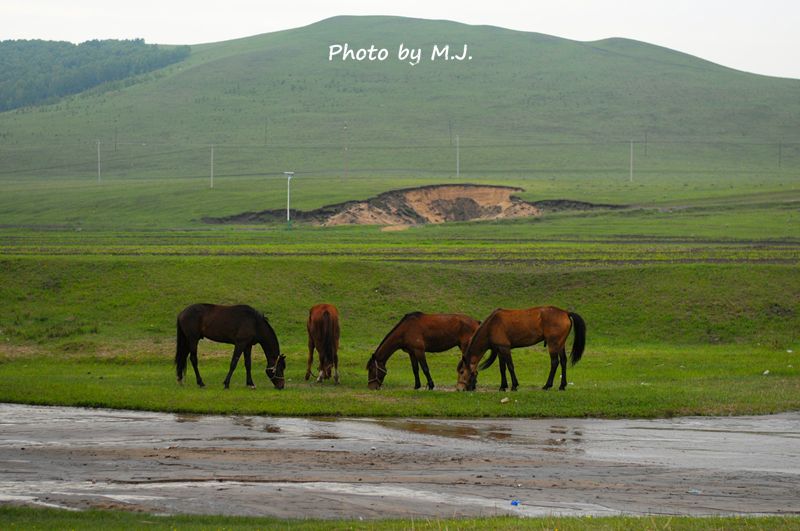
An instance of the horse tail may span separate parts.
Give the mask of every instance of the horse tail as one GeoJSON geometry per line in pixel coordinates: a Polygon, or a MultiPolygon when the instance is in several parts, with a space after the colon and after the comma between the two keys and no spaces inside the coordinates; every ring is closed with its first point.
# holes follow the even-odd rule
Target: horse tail
{"type": "Polygon", "coordinates": [[[333,352],[334,344],[332,320],[329,310],[324,310],[322,316],[321,323],[321,330],[323,339],[324,361],[324,366],[327,366],[333,363],[333,352]]]}
{"type": "Polygon", "coordinates": [[[179,319],[176,322],[176,353],[174,362],[176,366],[177,379],[182,380],[186,371],[187,354],[189,349],[187,335],[183,332],[179,319]]]}
{"type": "Polygon", "coordinates": [[[488,358],[479,366],[480,370],[484,370],[492,365],[495,360],[497,357],[497,351],[494,349],[492,349],[490,354],[488,358]]]}
{"type": "Polygon", "coordinates": [[[576,313],[568,312],[569,317],[572,319],[575,335],[572,350],[570,356],[571,365],[574,365],[580,361],[585,347],[586,331],[586,326],[584,320],[576,313]]]}

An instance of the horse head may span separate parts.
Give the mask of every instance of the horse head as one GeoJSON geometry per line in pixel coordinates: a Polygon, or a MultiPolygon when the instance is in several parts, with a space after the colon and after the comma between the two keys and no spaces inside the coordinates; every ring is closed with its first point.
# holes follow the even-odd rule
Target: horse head
{"type": "Polygon", "coordinates": [[[273,365],[266,368],[266,374],[276,389],[280,390],[284,388],[285,382],[284,373],[286,365],[286,361],[285,355],[281,354],[277,356],[277,357],[273,365]]]}
{"type": "Polygon", "coordinates": [[[477,384],[477,363],[475,364],[470,363],[466,358],[462,357],[457,367],[458,375],[458,379],[456,387],[457,391],[475,391],[477,384]]]}
{"type": "Polygon", "coordinates": [[[383,381],[387,373],[387,370],[385,366],[385,362],[379,362],[373,354],[368,361],[366,366],[368,373],[368,388],[371,390],[378,390],[382,387],[383,381]]]}

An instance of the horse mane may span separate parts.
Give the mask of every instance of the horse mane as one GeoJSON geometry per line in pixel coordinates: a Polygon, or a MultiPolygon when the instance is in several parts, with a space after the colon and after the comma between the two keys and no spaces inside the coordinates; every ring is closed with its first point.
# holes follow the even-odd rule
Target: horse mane
{"type": "MultiPolygon", "coordinates": [[[[423,315],[423,313],[419,311],[409,313],[405,314],[396,324],[386,335],[382,340],[374,351],[375,352],[379,351],[389,337],[395,332],[397,328],[407,320],[411,318],[417,318],[423,315]]],[[[374,357],[374,352],[372,356],[374,357]]]]}
{"type": "Polygon", "coordinates": [[[274,345],[270,345],[276,348],[276,355],[280,355],[280,345],[275,331],[265,314],[251,307],[251,309],[257,320],[263,320],[263,322],[266,326],[267,330],[270,334],[271,337],[263,337],[262,340],[267,341],[274,342],[274,345]]]}
{"type": "Polygon", "coordinates": [[[467,365],[468,363],[467,355],[471,350],[472,346],[474,342],[480,333],[491,323],[497,312],[501,310],[501,308],[495,308],[491,313],[486,319],[482,320],[470,339],[470,340],[462,356],[462,358],[467,365]]]}

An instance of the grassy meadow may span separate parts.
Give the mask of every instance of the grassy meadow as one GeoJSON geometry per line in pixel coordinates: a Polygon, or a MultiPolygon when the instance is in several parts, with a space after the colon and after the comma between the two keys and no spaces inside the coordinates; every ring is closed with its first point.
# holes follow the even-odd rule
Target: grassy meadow
{"type": "Polygon", "coordinates": [[[399,530],[408,529],[433,530],[448,529],[471,530],[491,529],[506,530],[528,529],[535,530],[570,529],[608,531],[636,529],[694,530],[785,529],[796,529],[799,523],[797,517],[703,517],[699,518],[666,516],[585,518],[565,517],[530,518],[500,517],[461,519],[409,520],[380,520],[374,521],[352,520],[336,521],[324,520],[284,520],[272,518],[246,517],[230,517],[199,515],[175,515],[169,516],[92,510],[76,512],[52,509],[39,509],[15,507],[1,507],[0,512],[7,529],[104,529],[108,530],[138,528],[157,529],[255,529],[272,528],[314,530],[320,529],[339,530],[399,530]]]}
{"type": "MultiPolygon", "coordinates": [[[[0,230],[0,294],[5,302],[0,321],[0,397],[1,401],[175,411],[283,415],[412,416],[567,416],[636,417],[767,413],[799,409],[798,317],[800,296],[797,184],[793,179],[770,178],[755,192],[745,180],[716,178],[691,191],[671,180],[650,191],[629,184],[608,185],[602,200],[617,204],[638,193],[641,203],[632,209],[552,214],[538,219],[422,226],[391,233],[377,227],[221,226],[203,224],[191,209],[210,210],[247,191],[224,181],[216,189],[195,191],[208,202],[193,207],[170,198],[170,184],[151,187],[161,200],[152,200],[137,183],[121,181],[79,186],[58,179],[45,186],[18,187],[3,201],[7,223],[0,230]],[[588,324],[588,348],[580,364],[570,369],[566,393],[539,391],[547,376],[548,356],[541,345],[514,353],[521,389],[503,404],[496,367],[481,372],[477,394],[453,393],[458,351],[428,355],[437,390],[415,391],[408,357],[400,351],[391,359],[383,391],[368,392],[364,362],[397,320],[409,311],[464,312],[481,319],[497,308],[552,304],[580,313],[588,324]],[[288,358],[287,389],[277,393],[267,381],[260,349],[255,347],[256,391],[244,388],[244,368],[240,366],[229,391],[221,389],[232,347],[203,341],[200,346],[200,368],[209,387],[176,386],[173,364],[176,313],[190,303],[249,303],[269,316],[288,358]],[[342,315],[341,385],[304,382],[307,308],[320,301],[336,303],[342,315]]],[[[388,184],[376,178],[330,187],[341,197],[388,184]]],[[[563,190],[568,197],[582,188],[575,182],[527,181],[528,190],[563,190]]],[[[298,203],[313,208],[329,202],[297,186],[298,203]]],[[[334,178],[317,184],[340,184],[334,178]]]]}

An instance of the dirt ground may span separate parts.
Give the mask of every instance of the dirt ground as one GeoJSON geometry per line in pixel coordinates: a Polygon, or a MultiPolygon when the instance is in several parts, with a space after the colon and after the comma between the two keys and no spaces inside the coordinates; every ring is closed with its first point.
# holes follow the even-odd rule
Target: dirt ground
{"type": "Polygon", "coordinates": [[[158,513],[190,513],[315,518],[443,517],[512,514],[523,516],[552,515],[679,514],[693,515],[800,514],[800,412],[763,417],[687,418],[662,420],[528,419],[433,420],[425,419],[317,419],[202,416],[0,404],[0,503],[75,508],[117,508],[158,513]]]}
{"type": "MultiPolygon", "coordinates": [[[[395,227],[458,221],[485,220],[537,217],[544,213],[566,210],[587,210],[597,208],[622,208],[618,205],[600,205],[570,200],[548,200],[531,203],[518,198],[515,194],[524,190],[516,187],[464,184],[432,185],[406,189],[388,191],[363,201],[351,201],[326,206],[310,211],[292,211],[291,216],[293,220],[324,226],[347,225],[381,225],[395,227]]],[[[269,210],[258,212],[248,212],[220,218],[207,217],[203,220],[210,223],[251,223],[274,222],[286,219],[286,210],[269,210]]]]}

